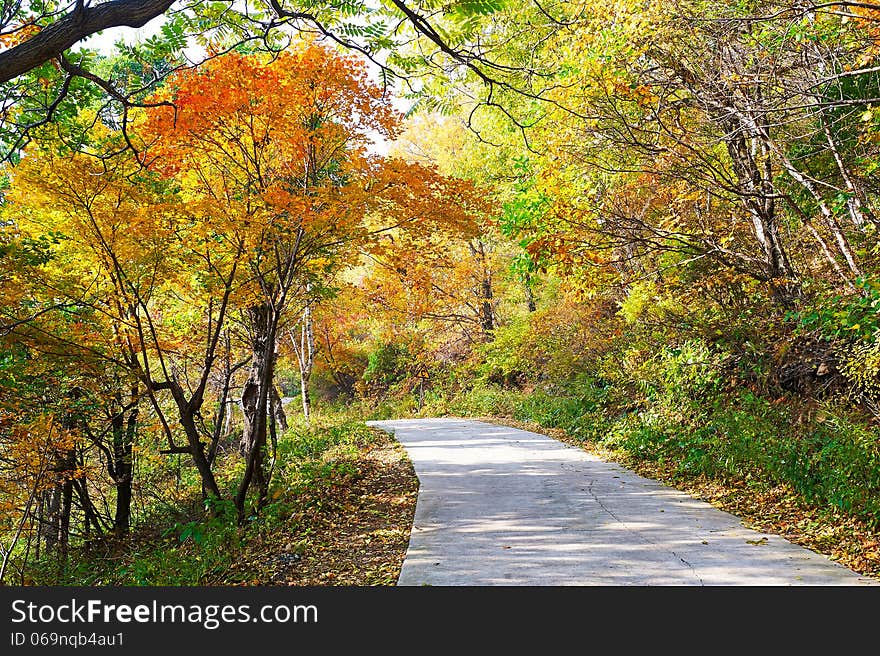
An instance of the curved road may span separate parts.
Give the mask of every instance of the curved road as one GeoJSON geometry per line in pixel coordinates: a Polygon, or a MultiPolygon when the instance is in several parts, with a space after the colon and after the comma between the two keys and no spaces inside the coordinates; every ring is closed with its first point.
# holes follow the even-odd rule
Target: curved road
{"type": "Polygon", "coordinates": [[[688,495],[541,434],[476,421],[446,418],[376,421],[366,423],[394,434],[407,450],[421,483],[413,527],[398,585],[855,585],[876,583],[816,553],[776,536],[746,529],[736,517],[688,495]]]}

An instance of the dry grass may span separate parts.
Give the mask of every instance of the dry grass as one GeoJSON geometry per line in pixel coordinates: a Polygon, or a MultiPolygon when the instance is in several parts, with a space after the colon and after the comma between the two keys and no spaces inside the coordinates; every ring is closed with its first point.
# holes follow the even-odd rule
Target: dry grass
{"type": "Polygon", "coordinates": [[[362,451],[357,460],[357,475],[346,479],[344,483],[320,491],[315,498],[302,498],[299,510],[288,518],[289,531],[277,531],[249,545],[241,566],[255,573],[246,585],[324,586],[328,585],[353,586],[395,585],[406,553],[418,491],[418,481],[404,448],[387,433],[377,430],[377,441],[362,451]]]}

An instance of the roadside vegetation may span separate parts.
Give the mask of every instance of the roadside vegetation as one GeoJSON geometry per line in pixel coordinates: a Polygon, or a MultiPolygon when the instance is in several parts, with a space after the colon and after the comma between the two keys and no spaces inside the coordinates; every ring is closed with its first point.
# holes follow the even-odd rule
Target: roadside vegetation
{"type": "Polygon", "coordinates": [[[316,418],[311,427],[297,421],[278,442],[276,465],[279,471],[263,512],[239,526],[233,505],[217,508],[206,517],[203,498],[194,478],[182,467],[152,472],[156,495],[162,491],[158,479],[173,488],[177,504],[145,503],[145,514],[125,538],[110,537],[72,546],[62,563],[53,552],[28,559],[11,572],[9,583],[29,585],[169,585],[394,585],[409,541],[418,483],[403,448],[385,432],[371,429],[343,414],[326,413],[316,418]]]}

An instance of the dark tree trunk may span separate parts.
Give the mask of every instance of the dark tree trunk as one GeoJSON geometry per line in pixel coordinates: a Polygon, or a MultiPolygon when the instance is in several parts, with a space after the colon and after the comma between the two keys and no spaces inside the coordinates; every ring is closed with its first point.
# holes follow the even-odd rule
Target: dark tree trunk
{"type": "Polygon", "coordinates": [[[526,296],[527,308],[528,312],[532,313],[536,311],[537,307],[536,302],[529,277],[526,277],[523,284],[524,286],[526,296]]]}
{"type": "Polygon", "coordinates": [[[244,520],[247,508],[247,495],[252,483],[256,484],[259,496],[258,507],[264,503],[268,493],[268,477],[265,471],[265,450],[268,434],[268,420],[269,402],[274,379],[275,347],[277,324],[276,314],[269,304],[261,304],[248,309],[251,334],[251,349],[252,357],[249,375],[242,393],[242,406],[244,417],[244,428],[241,440],[241,450],[246,462],[246,467],[235,500],[240,522],[244,520]]]}
{"type": "Polygon", "coordinates": [[[481,240],[475,240],[469,244],[471,252],[479,261],[479,267],[480,275],[478,295],[479,299],[479,321],[483,335],[487,339],[491,339],[495,328],[495,321],[493,304],[494,296],[491,271],[488,261],[484,244],[481,240]]]}
{"type": "MultiPolygon", "coordinates": [[[[70,517],[72,504],[73,480],[77,467],[77,454],[75,445],[69,444],[55,451],[53,465],[51,470],[54,477],[53,486],[44,493],[44,513],[41,531],[47,552],[56,551],[59,555],[62,566],[66,555],[69,542],[70,517]]],[[[76,426],[76,418],[73,410],[67,410],[61,419],[60,426],[62,431],[70,431],[76,426]]],[[[81,395],[75,388],[69,396],[73,403],[81,395]]]]}
{"type": "MultiPolygon", "coordinates": [[[[74,489],[78,496],[80,506],[83,512],[84,536],[85,541],[88,542],[93,529],[99,534],[103,533],[103,529],[99,513],[92,501],[88,489],[87,481],[84,479],[79,479],[74,482],[74,489]]],[[[81,459],[81,465],[83,464],[81,459]]]]}
{"type": "Polygon", "coordinates": [[[58,535],[58,546],[62,561],[66,561],[69,545],[70,527],[73,493],[73,475],[76,463],[75,456],[75,451],[71,450],[69,459],[65,461],[65,466],[68,466],[61,485],[61,499],[59,516],[58,535]]]}
{"type": "Polygon", "coordinates": [[[195,419],[201,405],[201,402],[194,404],[187,400],[185,392],[178,382],[174,381],[170,388],[178,409],[180,420],[180,425],[183,429],[187,440],[187,446],[183,449],[176,448],[166,453],[189,453],[200,476],[204,494],[215,499],[220,499],[222,495],[205,452],[205,445],[201,440],[201,435],[195,419]]]}
{"type": "Polygon", "coordinates": [[[66,553],[69,541],[70,516],[72,503],[73,483],[72,478],[76,468],[76,449],[66,449],[56,454],[53,468],[54,482],[52,487],[43,492],[42,507],[42,515],[40,525],[40,534],[46,553],[55,552],[63,557],[66,553]]]}
{"type": "Polygon", "coordinates": [[[51,488],[44,490],[41,496],[39,519],[39,537],[43,552],[54,552],[57,548],[59,536],[59,516],[62,492],[57,482],[51,488]]]}
{"type": "Polygon", "coordinates": [[[189,452],[200,475],[205,493],[216,499],[221,499],[221,494],[217,482],[207,458],[203,444],[200,438],[200,434],[195,422],[195,418],[193,414],[188,414],[181,417],[181,424],[186,434],[189,448],[189,452]]]}
{"type": "Polygon", "coordinates": [[[282,434],[288,430],[288,424],[281,396],[278,389],[275,385],[272,385],[270,390],[271,396],[271,414],[277,428],[278,428],[282,434]]]}
{"type": "Polygon", "coordinates": [[[117,484],[117,494],[113,528],[116,535],[123,535],[129,532],[131,521],[132,485],[130,478],[127,481],[117,484]]]}
{"type": "MultiPolygon", "coordinates": [[[[116,503],[113,524],[113,531],[118,535],[126,534],[129,530],[131,523],[131,516],[133,473],[133,446],[137,428],[137,420],[139,412],[137,405],[133,405],[129,411],[127,417],[121,412],[114,416],[112,430],[113,442],[112,446],[113,460],[113,473],[116,490],[116,503]]],[[[131,391],[131,397],[133,401],[138,398],[138,388],[135,384],[131,391]]]]}
{"type": "Polygon", "coordinates": [[[112,0],[93,6],[80,6],[64,15],[57,21],[41,31],[35,36],[12,48],[0,53],[0,83],[5,83],[23,74],[60,55],[76,43],[89,36],[105,29],[124,26],[141,27],[154,18],[164,13],[173,4],[173,0],[112,0]]]}

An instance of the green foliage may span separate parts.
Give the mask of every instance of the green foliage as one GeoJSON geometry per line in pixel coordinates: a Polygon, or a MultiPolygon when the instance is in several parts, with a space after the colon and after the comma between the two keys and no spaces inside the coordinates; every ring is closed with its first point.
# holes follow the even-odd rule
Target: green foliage
{"type": "Polygon", "coordinates": [[[408,374],[410,355],[406,346],[392,343],[382,343],[374,350],[369,353],[367,366],[363,374],[363,381],[377,383],[387,386],[404,379],[408,374]]]}
{"type": "MultiPolygon", "coordinates": [[[[549,428],[558,428],[575,438],[623,451],[639,459],[671,464],[683,475],[712,477],[730,481],[788,484],[809,502],[834,507],[858,517],[874,528],[880,528],[880,445],[874,431],[850,416],[845,407],[825,407],[805,420],[794,417],[799,409],[774,404],[747,391],[717,397],[685,411],[671,396],[635,406],[625,393],[598,380],[582,379],[562,393],[538,390],[527,394],[492,386],[476,386],[465,394],[436,405],[432,410],[456,416],[484,416],[507,417],[549,428]]],[[[676,364],[674,360],[667,379],[675,378],[676,364]]],[[[694,385],[689,374],[681,383],[694,385]]]]}
{"type": "Polygon", "coordinates": [[[362,422],[351,418],[348,414],[338,415],[317,416],[313,426],[296,425],[289,430],[279,442],[278,451],[277,473],[270,495],[272,503],[268,511],[270,515],[281,513],[299,498],[307,497],[319,505],[325,501],[321,493],[338,486],[344,485],[358,474],[357,458],[360,450],[375,440],[374,432],[362,422]]]}
{"type": "Polygon", "coordinates": [[[860,278],[855,283],[860,293],[855,294],[835,294],[818,300],[805,309],[789,313],[786,318],[795,321],[802,329],[818,331],[822,338],[829,341],[837,339],[870,341],[880,332],[880,282],[870,278],[860,278]]]}
{"type": "Polygon", "coordinates": [[[875,410],[880,399],[880,342],[875,342],[849,344],[838,348],[839,368],[844,377],[848,382],[856,397],[860,397],[871,405],[875,410]]]}
{"type": "Polygon", "coordinates": [[[530,352],[524,348],[530,326],[526,319],[515,320],[496,329],[493,340],[483,346],[480,350],[481,362],[477,370],[487,380],[502,381],[511,384],[531,369],[529,362],[530,352]]]}
{"type": "MultiPolygon", "coordinates": [[[[376,440],[375,432],[363,423],[351,418],[351,413],[335,414],[316,415],[313,427],[298,424],[279,439],[275,477],[269,501],[263,512],[244,526],[239,526],[234,505],[230,500],[211,501],[203,507],[191,498],[188,512],[182,516],[178,513],[157,513],[135,528],[130,549],[108,542],[108,556],[82,549],[73,552],[65,569],[60,569],[57,559],[45,558],[30,566],[28,576],[34,584],[70,585],[202,585],[220,582],[229,583],[248,576],[240,560],[247,546],[261,536],[281,531],[290,532],[290,539],[295,539],[297,526],[289,523],[295,513],[313,513],[334,503],[329,492],[348,483],[359,474],[358,456],[361,449],[376,440]]],[[[189,493],[198,494],[198,479],[193,475],[189,493]]]]}
{"type": "Polygon", "coordinates": [[[36,238],[24,237],[14,241],[0,242],[0,260],[5,259],[9,262],[10,266],[14,263],[29,267],[38,267],[45,264],[53,258],[53,247],[58,245],[65,237],[61,233],[49,232],[36,238]]]}
{"type": "Polygon", "coordinates": [[[650,401],[662,400],[666,403],[683,405],[693,401],[710,399],[722,390],[721,365],[727,355],[701,341],[695,339],[685,341],[681,345],[662,348],[652,357],[642,360],[633,360],[627,373],[650,401]]]}
{"type": "Polygon", "coordinates": [[[505,0],[460,0],[447,5],[451,14],[465,17],[476,15],[488,15],[494,13],[503,9],[506,3],[505,0]]]}
{"type": "Polygon", "coordinates": [[[620,302],[619,316],[628,324],[637,324],[647,319],[658,320],[663,320],[668,317],[678,315],[684,311],[681,300],[673,294],[660,290],[654,281],[636,281],[630,285],[626,297],[620,302]]]}
{"type": "Polygon", "coordinates": [[[526,156],[518,156],[513,159],[513,172],[517,179],[510,198],[503,204],[499,224],[499,230],[506,237],[517,240],[522,251],[515,261],[517,269],[522,273],[534,273],[539,267],[548,264],[544,261],[536,262],[536,255],[526,251],[537,235],[541,234],[541,229],[544,217],[551,207],[551,198],[536,186],[534,165],[526,156]]]}

